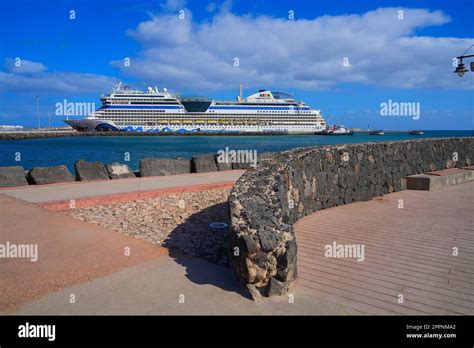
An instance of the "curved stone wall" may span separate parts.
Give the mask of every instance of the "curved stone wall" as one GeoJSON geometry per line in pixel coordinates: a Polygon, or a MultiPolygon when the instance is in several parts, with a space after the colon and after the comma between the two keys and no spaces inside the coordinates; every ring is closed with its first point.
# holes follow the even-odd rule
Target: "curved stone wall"
{"type": "Polygon", "coordinates": [[[297,245],[292,226],[299,219],[318,210],[358,201],[364,201],[383,194],[403,190],[408,175],[455,167],[469,166],[474,158],[474,137],[467,138],[449,138],[354,144],[324,147],[300,148],[280,153],[260,161],[258,167],[248,171],[238,180],[229,197],[229,204],[232,224],[229,239],[230,264],[237,277],[246,286],[253,297],[279,295],[286,293],[297,275],[297,245]]]}

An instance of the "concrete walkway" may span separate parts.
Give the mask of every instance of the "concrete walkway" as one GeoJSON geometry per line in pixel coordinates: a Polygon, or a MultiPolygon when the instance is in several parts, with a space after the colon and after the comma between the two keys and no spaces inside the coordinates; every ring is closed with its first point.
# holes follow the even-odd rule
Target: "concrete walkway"
{"type": "MultiPolygon", "coordinates": [[[[165,249],[43,208],[10,196],[18,195],[39,203],[46,199],[67,199],[107,192],[103,182],[95,182],[4,190],[0,194],[0,243],[38,244],[38,262],[32,262],[28,259],[0,258],[0,312],[6,314],[283,314],[474,314],[474,182],[453,186],[437,191],[404,191],[380,197],[368,202],[360,202],[316,212],[298,222],[294,227],[298,241],[299,278],[290,295],[268,299],[256,303],[244,297],[228,269],[204,261],[183,256],[168,257],[165,249]],[[329,259],[324,256],[324,246],[333,242],[365,245],[365,257],[363,263],[353,259],[329,259]],[[34,195],[35,189],[46,195],[39,198],[34,195]],[[459,248],[459,256],[453,256],[453,247],[459,248]],[[403,295],[403,303],[398,303],[399,295],[403,295]],[[73,294],[76,303],[70,303],[73,294]],[[398,208],[401,201],[404,209],[398,208]]],[[[217,184],[222,177],[229,179],[240,173],[222,172],[215,177],[217,173],[186,175],[175,177],[150,178],[150,183],[164,185],[162,179],[179,189],[198,182],[204,185],[217,184]]],[[[134,192],[126,185],[117,185],[111,181],[104,183],[124,192],[134,192]]]]}
{"type": "Polygon", "coordinates": [[[276,298],[256,303],[243,296],[228,268],[184,256],[169,257],[165,249],[55,212],[49,211],[37,205],[0,194],[0,243],[23,244],[38,244],[38,260],[32,263],[30,259],[0,258],[0,314],[33,314],[37,315],[60,314],[305,314],[358,314],[358,312],[340,305],[323,300],[319,300],[297,290],[289,297],[276,298]]]}
{"type": "Polygon", "coordinates": [[[34,203],[55,202],[68,201],[72,199],[83,199],[100,196],[127,195],[133,195],[146,192],[159,193],[160,190],[170,190],[174,189],[181,190],[188,188],[203,189],[211,187],[218,184],[226,184],[233,185],[238,178],[246,171],[243,170],[231,170],[229,171],[187,174],[164,176],[110,180],[87,182],[81,182],[63,183],[43,185],[33,185],[22,187],[0,189],[0,194],[6,195],[34,203]]]}
{"type": "Polygon", "coordinates": [[[243,296],[228,268],[221,267],[201,260],[184,257],[175,260],[168,257],[163,257],[121,271],[67,288],[26,304],[19,308],[14,314],[43,315],[85,314],[114,315],[131,315],[135,314],[148,315],[254,315],[259,314],[278,315],[329,314],[348,315],[361,313],[347,307],[313,297],[297,289],[292,292],[292,302],[288,296],[266,299],[258,303],[243,296]],[[71,304],[69,300],[71,294],[75,295],[76,303],[71,304]]]}
{"type": "Polygon", "coordinates": [[[31,258],[0,258],[0,312],[8,312],[27,302],[77,283],[91,280],[149,260],[155,259],[167,254],[166,249],[122,235],[113,231],[44,209],[36,205],[0,194],[0,244],[20,245],[37,245],[37,261],[32,263],[31,258]],[[130,251],[128,256],[126,250],[130,251]]]}
{"type": "Polygon", "coordinates": [[[117,197],[121,199],[141,198],[174,191],[199,190],[221,185],[231,187],[244,171],[229,171],[214,173],[194,174],[93,182],[82,182],[36,186],[0,190],[0,243],[38,245],[38,260],[32,263],[30,259],[0,258],[0,313],[5,314],[240,314],[358,314],[359,312],[328,301],[315,299],[296,290],[290,297],[275,298],[257,303],[245,297],[228,268],[184,256],[168,256],[166,249],[45,209],[40,206],[53,207],[63,200],[67,201],[71,199],[87,203],[106,203],[117,197]]]}

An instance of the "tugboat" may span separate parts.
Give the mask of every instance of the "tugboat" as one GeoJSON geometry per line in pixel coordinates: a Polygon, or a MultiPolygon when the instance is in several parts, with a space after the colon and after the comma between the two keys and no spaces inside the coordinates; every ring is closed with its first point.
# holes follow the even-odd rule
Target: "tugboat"
{"type": "Polygon", "coordinates": [[[384,131],[382,130],[374,130],[369,133],[371,135],[384,135],[384,131]]]}
{"type": "Polygon", "coordinates": [[[327,135],[353,135],[354,133],[351,129],[344,127],[346,126],[340,125],[332,125],[334,126],[330,126],[323,131],[322,134],[327,135]]]}
{"type": "Polygon", "coordinates": [[[421,130],[413,130],[408,133],[411,135],[422,135],[425,133],[421,130]]]}

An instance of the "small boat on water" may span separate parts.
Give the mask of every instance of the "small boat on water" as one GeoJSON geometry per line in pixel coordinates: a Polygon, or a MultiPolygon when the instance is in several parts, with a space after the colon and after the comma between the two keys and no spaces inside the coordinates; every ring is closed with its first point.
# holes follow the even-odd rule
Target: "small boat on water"
{"type": "Polygon", "coordinates": [[[344,127],[346,126],[340,125],[332,125],[334,126],[330,126],[323,131],[322,134],[325,135],[353,135],[354,133],[351,129],[344,127]]]}
{"type": "Polygon", "coordinates": [[[408,133],[411,135],[422,135],[425,133],[421,130],[413,130],[408,133]]]}
{"type": "Polygon", "coordinates": [[[369,133],[371,135],[383,135],[385,134],[383,130],[374,130],[369,133]]]}

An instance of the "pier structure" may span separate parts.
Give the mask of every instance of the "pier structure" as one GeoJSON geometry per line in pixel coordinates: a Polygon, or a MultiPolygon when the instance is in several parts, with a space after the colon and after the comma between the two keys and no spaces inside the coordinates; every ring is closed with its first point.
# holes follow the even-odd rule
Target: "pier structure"
{"type": "Polygon", "coordinates": [[[255,169],[94,181],[22,186],[0,189],[0,234],[4,242],[38,244],[38,262],[11,258],[3,259],[0,274],[3,280],[0,290],[3,294],[0,311],[4,313],[57,314],[203,314],[474,314],[473,245],[474,183],[465,171],[472,171],[474,138],[452,138],[348,145],[291,150],[265,158],[255,169]],[[167,249],[58,213],[65,210],[190,191],[234,186],[229,199],[232,227],[229,237],[230,266],[238,282],[227,268],[184,255],[178,257],[169,255],[167,249]],[[434,182],[427,189],[407,190],[409,178],[422,173],[434,182]],[[184,293],[192,307],[170,300],[184,293]],[[81,299],[73,307],[68,300],[72,293],[81,299]],[[76,207],[70,207],[71,200],[77,203],[76,207]]]}

